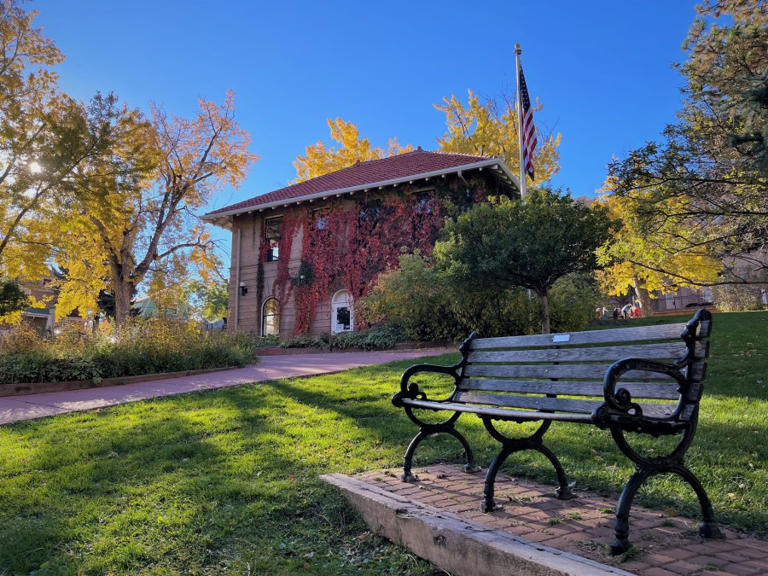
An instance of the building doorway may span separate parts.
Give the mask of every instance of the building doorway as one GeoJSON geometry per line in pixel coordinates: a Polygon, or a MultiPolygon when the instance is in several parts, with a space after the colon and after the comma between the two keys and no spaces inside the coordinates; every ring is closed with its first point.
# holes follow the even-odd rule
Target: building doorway
{"type": "Polygon", "coordinates": [[[331,303],[331,333],[335,334],[354,330],[354,322],[352,300],[350,293],[346,290],[340,290],[333,295],[331,303]]]}

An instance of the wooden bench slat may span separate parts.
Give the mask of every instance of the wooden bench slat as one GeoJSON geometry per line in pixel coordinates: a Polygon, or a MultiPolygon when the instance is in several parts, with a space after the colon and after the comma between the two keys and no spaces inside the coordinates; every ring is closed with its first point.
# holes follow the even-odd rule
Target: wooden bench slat
{"type": "Polygon", "coordinates": [[[474,338],[469,345],[472,350],[493,348],[544,347],[638,341],[669,340],[678,339],[685,328],[686,324],[668,324],[666,325],[635,327],[565,333],[559,334],[548,334],[491,338],[474,338]]]}
{"type": "Polygon", "coordinates": [[[543,416],[548,420],[588,423],[592,422],[591,416],[586,414],[570,413],[541,413],[534,411],[515,410],[478,405],[471,405],[453,402],[441,402],[406,398],[402,400],[404,405],[420,408],[451,411],[467,413],[475,413],[481,415],[486,415],[495,418],[510,420],[541,420],[543,416]]]}
{"type": "MultiPolygon", "coordinates": [[[[474,376],[504,378],[537,378],[602,379],[611,364],[568,364],[526,365],[522,364],[514,365],[470,364],[464,367],[463,376],[474,376]]],[[[624,374],[628,380],[643,381],[674,381],[671,377],[661,374],[633,370],[624,374]]]]}
{"type": "MultiPolygon", "coordinates": [[[[482,416],[485,415],[504,420],[543,420],[564,421],[584,423],[592,423],[591,414],[571,412],[542,412],[534,410],[516,410],[509,408],[498,408],[490,406],[477,404],[465,404],[458,402],[446,402],[412,399],[402,399],[403,405],[419,408],[467,413],[474,413],[482,416]]],[[[671,405],[657,405],[641,404],[644,415],[648,417],[661,418],[666,418],[670,416],[675,407],[671,405]]]]}
{"type": "Polygon", "coordinates": [[[602,405],[604,401],[590,400],[581,400],[566,398],[555,398],[543,396],[529,396],[493,394],[470,391],[456,393],[454,400],[458,402],[476,404],[481,404],[514,408],[589,414],[595,409],[602,405]]]}
{"type": "MultiPolygon", "coordinates": [[[[603,397],[603,381],[572,381],[532,380],[508,380],[463,378],[459,386],[459,390],[475,390],[493,392],[526,393],[535,393],[593,397],[603,397]]],[[[675,400],[680,397],[675,382],[626,382],[622,381],[617,387],[627,389],[634,398],[663,399],[675,400]]]]}
{"type": "Polygon", "coordinates": [[[583,348],[553,348],[533,350],[475,351],[471,351],[468,355],[468,362],[540,362],[599,361],[603,360],[614,361],[628,357],[651,359],[676,359],[681,358],[687,353],[687,347],[683,341],[658,344],[642,344],[619,346],[607,346],[583,348]]]}

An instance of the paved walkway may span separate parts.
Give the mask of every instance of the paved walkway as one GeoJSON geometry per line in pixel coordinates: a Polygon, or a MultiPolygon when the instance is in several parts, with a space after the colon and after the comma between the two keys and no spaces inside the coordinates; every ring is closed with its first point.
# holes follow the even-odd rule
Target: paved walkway
{"type": "Polygon", "coordinates": [[[70,412],[94,409],[152,398],[199,391],[236,386],[248,383],[301,376],[308,376],[336,372],[358,367],[447,353],[456,350],[444,348],[364,352],[345,352],[277,355],[261,357],[259,364],[242,368],[182,377],[106,387],[8,397],[0,397],[0,424],[5,424],[70,412]]]}
{"type": "MultiPolygon", "coordinates": [[[[554,487],[500,474],[496,483],[496,500],[504,506],[500,511],[485,515],[480,509],[485,469],[481,474],[467,474],[457,465],[442,464],[414,470],[420,480],[415,483],[405,483],[398,479],[402,469],[361,473],[357,478],[396,494],[431,506],[483,525],[492,530],[505,532],[532,542],[570,553],[641,576],[764,576],[768,574],[768,541],[748,537],[721,526],[726,536],[723,540],[702,539],[697,532],[697,521],[633,505],[630,517],[630,540],[635,547],[625,556],[611,557],[607,546],[613,539],[615,500],[577,489],[577,499],[564,501],[554,498],[554,487]]],[[[586,574],[575,570],[571,574],[586,574]]]]}

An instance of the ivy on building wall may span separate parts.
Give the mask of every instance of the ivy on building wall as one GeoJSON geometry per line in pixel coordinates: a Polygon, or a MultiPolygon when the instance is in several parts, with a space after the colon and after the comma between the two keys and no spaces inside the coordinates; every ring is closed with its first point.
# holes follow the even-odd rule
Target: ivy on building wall
{"type": "MultiPolygon", "coordinates": [[[[271,294],[283,305],[293,296],[295,304],[294,334],[307,333],[320,304],[328,302],[337,290],[348,290],[355,302],[368,293],[380,273],[398,266],[400,254],[418,251],[429,256],[446,218],[453,217],[475,203],[484,200],[489,193],[484,178],[469,180],[440,181],[434,188],[419,191],[407,186],[402,191],[371,192],[360,194],[354,202],[337,198],[325,202],[318,211],[310,204],[283,215],[277,271],[271,294]],[[289,263],[294,240],[303,233],[299,268],[294,278],[290,274],[289,263]]],[[[263,288],[263,263],[267,256],[267,240],[262,231],[257,284],[263,288]]],[[[263,297],[261,288],[259,296],[260,304],[263,297]]]]}

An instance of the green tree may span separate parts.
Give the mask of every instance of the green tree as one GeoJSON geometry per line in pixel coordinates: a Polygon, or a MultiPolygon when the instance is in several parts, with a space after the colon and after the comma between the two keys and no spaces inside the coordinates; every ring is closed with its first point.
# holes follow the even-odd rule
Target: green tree
{"type": "Polygon", "coordinates": [[[229,288],[227,281],[211,282],[204,282],[198,279],[189,282],[187,289],[189,296],[188,298],[192,303],[198,316],[204,319],[212,322],[227,317],[228,310],[229,288]]]}
{"type": "Polygon", "coordinates": [[[12,280],[0,280],[0,319],[9,315],[23,310],[29,306],[29,299],[27,295],[16,281],[12,280]]]}
{"type": "Polygon", "coordinates": [[[592,271],[597,267],[595,251],[607,238],[609,231],[609,221],[605,208],[597,203],[590,207],[574,201],[570,195],[544,189],[532,190],[525,203],[501,198],[497,203],[478,205],[445,227],[445,239],[436,244],[434,252],[437,264],[446,274],[451,283],[461,286],[483,286],[484,291],[500,295],[511,288],[520,287],[530,289],[539,297],[541,305],[541,328],[543,333],[550,333],[549,291],[556,281],[567,274],[592,271]]]}
{"type": "Polygon", "coordinates": [[[625,214],[635,221],[646,245],[645,255],[656,253],[660,257],[638,260],[641,266],[667,276],[675,282],[701,286],[733,282],[750,283],[765,282],[768,275],[768,152],[765,147],[768,134],[768,5],[762,0],[708,0],[701,6],[684,45],[689,58],[679,67],[685,79],[685,102],[677,123],[667,126],[662,143],[651,142],[610,165],[611,185],[614,194],[625,201],[625,214]],[[678,259],[687,254],[718,260],[724,267],[723,275],[713,280],[706,266],[703,274],[680,268],[678,259]]]}

